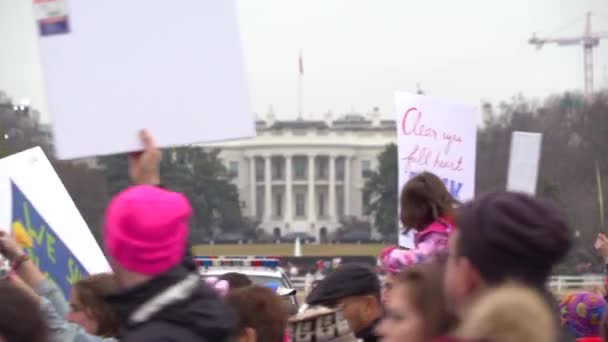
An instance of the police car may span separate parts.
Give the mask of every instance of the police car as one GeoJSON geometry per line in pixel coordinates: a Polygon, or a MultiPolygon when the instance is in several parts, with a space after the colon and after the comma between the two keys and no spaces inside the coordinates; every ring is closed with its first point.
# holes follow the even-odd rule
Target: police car
{"type": "Polygon", "coordinates": [[[257,256],[251,257],[223,256],[195,256],[194,259],[203,278],[218,277],[226,273],[235,272],[244,274],[251,280],[253,284],[267,287],[272,286],[280,289],[287,290],[286,294],[291,294],[286,297],[290,303],[290,310],[297,310],[298,304],[295,294],[295,290],[289,278],[286,274],[279,266],[279,259],[257,256]]]}

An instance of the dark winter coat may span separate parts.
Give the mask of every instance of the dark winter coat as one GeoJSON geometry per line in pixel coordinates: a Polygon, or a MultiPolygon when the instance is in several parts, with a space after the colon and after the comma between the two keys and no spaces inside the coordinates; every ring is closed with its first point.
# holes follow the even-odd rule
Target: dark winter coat
{"type": "Polygon", "coordinates": [[[186,260],[183,264],[139,286],[107,298],[115,307],[119,320],[123,325],[119,341],[124,342],[149,342],[162,341],[199,342],[203,341],[212,342],[231,341],[235,333],[237,319],[235,313],[219,298],[217,294],[200,279],[193,262],[186,260]]]}

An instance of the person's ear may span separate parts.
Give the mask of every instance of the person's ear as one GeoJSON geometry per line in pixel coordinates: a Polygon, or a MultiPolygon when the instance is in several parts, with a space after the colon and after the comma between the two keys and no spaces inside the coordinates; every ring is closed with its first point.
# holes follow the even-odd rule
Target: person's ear
{"type": "Polygon", "coordinates": [[[467,292],[472,293],[476,293],[481,290],[485,287],[485,282],[477,268],[470,262],[468,258],[464,257],[460,261],[462,265],[461,269],[463,273],[467,292]]]}
{"type": "Polygon", "coordinates": [[[237,339],[237,342],[257,342],[257,334],[254,328],[247,327],[242,330],[240,335],[237,339]]]}
{"type": "Polygon", "coordinates": [[[372,313],[376,306],[378,306],[378,300],[376,296],[372,295],[366,295],[364,298],[364,304],[365,302],[364,308],[365,306],[366,313],[372,313]]]}

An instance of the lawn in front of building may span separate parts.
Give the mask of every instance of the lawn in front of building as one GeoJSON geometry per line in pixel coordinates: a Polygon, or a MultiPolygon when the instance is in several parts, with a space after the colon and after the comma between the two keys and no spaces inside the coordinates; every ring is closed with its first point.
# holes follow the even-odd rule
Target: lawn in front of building
{"type": "MultiPolygon", "coordinates": [[[[209,244],[202,244],[193,246],[193,251],[194,255],[212,256],[246,255],[269,256],[293,256],[294,248],[294,244],[225,244],[227,245],[217,244],[213,245],[209,244]]],[[[302,256],[372,256],[376,257],[386,245],[380,244],[302,244],[302,256]]]]}

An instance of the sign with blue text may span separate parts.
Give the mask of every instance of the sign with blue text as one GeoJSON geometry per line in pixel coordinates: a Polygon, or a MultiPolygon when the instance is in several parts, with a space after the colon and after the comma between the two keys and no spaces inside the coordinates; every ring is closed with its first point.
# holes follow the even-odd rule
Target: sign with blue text
{"type": "Polygon", "coordinates": [[[473,106],[450,102],[416,94],[397,92],[395,97],[398,145],[399,189],[401,190],[407,181],[419,173],[425,171],[432,172],[441,178],[449,191],[455,199],[462,202],[474,198],[476,143],[476,127],[477,109],[473,106]]]}
{"type": "Polygon", "coordinates": [[[82,277],[90,274],[109,271],[109,266],[102,252],[86,224],[43,151],[39,148],[34,148],[0,160],[0,205],[5,209],[0,214],[0,228],[7,231],[19,240],[23,241],[23,236],[29,237],[31,243],[24,247],[32,260],[50,280],[56,283],[66,297],[69,297],[72,285],[82,277]]]}

